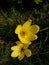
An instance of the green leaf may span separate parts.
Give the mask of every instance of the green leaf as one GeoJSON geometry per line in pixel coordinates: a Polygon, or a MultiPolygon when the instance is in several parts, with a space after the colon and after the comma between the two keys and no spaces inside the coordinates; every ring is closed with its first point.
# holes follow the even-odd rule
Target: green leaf
{"type": "Polygon", "coordinates": [[[37,4],[40,4],[38,3],[43,1],[42,0],[35,0],[33,1],[37,4]]]}

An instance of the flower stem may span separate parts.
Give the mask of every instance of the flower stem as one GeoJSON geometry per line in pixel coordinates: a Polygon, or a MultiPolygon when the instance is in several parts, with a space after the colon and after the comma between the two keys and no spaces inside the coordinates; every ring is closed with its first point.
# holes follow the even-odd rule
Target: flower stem
{"type": "Polygon", "coordinates": [[[40,30],[40,32],[44,31],[48,29],[49,29],[49,27],[47,27],[45,28],[40,30]]]}

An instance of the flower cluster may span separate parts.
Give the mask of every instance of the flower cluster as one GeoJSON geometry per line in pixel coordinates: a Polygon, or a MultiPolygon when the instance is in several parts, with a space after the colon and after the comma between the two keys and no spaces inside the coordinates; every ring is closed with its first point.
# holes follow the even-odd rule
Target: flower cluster
{"type": "Polygon", "coordinates": [[[39,37],[36,35],[39,31],[40,27],[37,25],[31,25],[32,21],[30,18],[28,21],[27,21],[22,25],[18,25],[15,30],[15,34],[17,34],[20,41],[17,41],[15,46],[11,47],[11,50],[14,52],[11,53],[11,57],[16,58],[17,56],[19,60],[22,60],[26,54],[27,57],[30,57],[32,54],[31,50],[29,49],[28,48],[31,43],[31,41],[33,41],[37,39],[39,37]]]}

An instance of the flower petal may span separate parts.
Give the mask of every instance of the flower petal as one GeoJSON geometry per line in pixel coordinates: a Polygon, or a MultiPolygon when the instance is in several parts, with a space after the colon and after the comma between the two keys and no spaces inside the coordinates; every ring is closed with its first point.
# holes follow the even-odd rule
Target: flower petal
{"type": "Polygon", "coordinates": [[[16,43],[21,49],[23,46],[23,45],[21,41],[16,41],[16,43]]]}
{"type": "Polygon", "coordinates": [[[22,43],[19,41],[14,42],[17,44],[18,44],[22,43]]]}
{"type": "Polygon", "coordinates": [[[30,49],[26,49],[24,52],[27,57],[29,57],[33,54],[32,53],[30,49]]]}
{"type": "Polygon", "coordinates": [[[14,51],[11,53],[11,57],[17,57],[18,56],[21,49],[19,46],[12,46],[14,47],[10,47],[12,48],[10,49],[14,51]]]}
{"type": "Polygon", "coordinates": [[[30,41],[30,44],[24,44],[23,48],[26,49],[28,48],[31,43],[30,41]]]}
{"type": "Polygon", "coordinates": [[[29,38],[30,41],[33,41],[37,39],[38,38],[37,35],[33,34],[31,34],[29,38]]]}
{"type": "Polygon", "coordinates": [[[19,55],[19,51],[14,51],[11,53],[11,57],[15,58],[16,57],[19,55]]]}
{"type": "Polygon", "coordinates": [[[18,57],[19,60],[22,60],[24,57],[24,52],[21,52],[18,57]]]}
{"type": "Polygon", "coordinates": [[[32,25],[31,28],[31,32],[35,34],[36,33],[38,33],[40,28],[39,27],[38,25],[32,25]]]}
{"type": "Polygon", "coordinates": [[[32,22],[32,20],[31,19],[27,20],[23,25],[24,30],[26,27],[26,29],[30,28],[30,26],[32,22]]]}
{"type": "Polygon", "coordinates": [[[27,39],[29,38],[27,37],[22,38],[19,34],[18,36],[19,38],[22,43],[24,43],[29,44],[30,42],[31,41],[27,39]]]}
{"type": "Polygon", "coordinates": [[[15,30],[15,33],[18,34],[19,34],[22,29],[22,26],[20,25],[18,25],[15,30]]]}
{"type": "Polygon", "coordinates": [[[11,47],[11,50],[14,50],[19,51],[20,47],[16,45],[16,46],[11,47]]]}

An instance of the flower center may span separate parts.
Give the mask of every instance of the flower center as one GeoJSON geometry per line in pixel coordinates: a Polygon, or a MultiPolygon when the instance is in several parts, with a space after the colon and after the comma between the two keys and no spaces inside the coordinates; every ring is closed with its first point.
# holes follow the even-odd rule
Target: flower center
{"type": "Polygon", "coordinates": [[[22,37],[25,37],[26,33],[25,31],[21,31],[20,34],[22,37]]]}
{"type": "Polygon", "coordinates": [[[24,48],[22,48],[21,51],[24,51],[24,48]]]}

